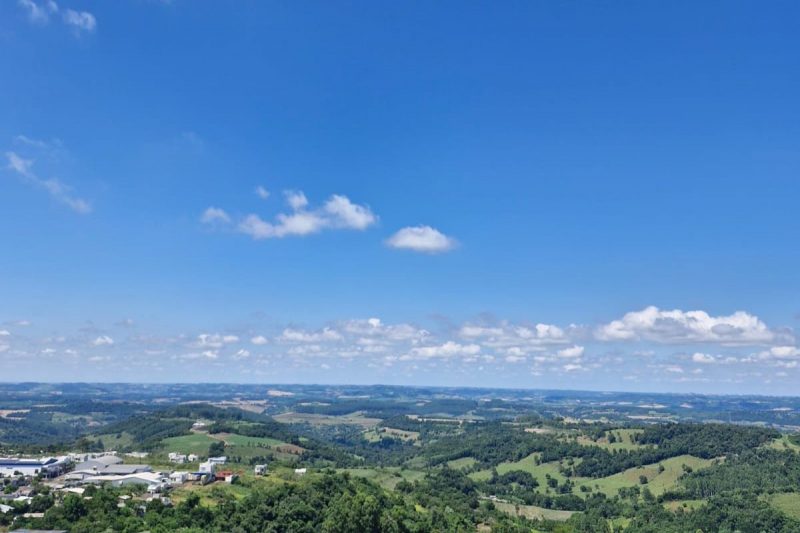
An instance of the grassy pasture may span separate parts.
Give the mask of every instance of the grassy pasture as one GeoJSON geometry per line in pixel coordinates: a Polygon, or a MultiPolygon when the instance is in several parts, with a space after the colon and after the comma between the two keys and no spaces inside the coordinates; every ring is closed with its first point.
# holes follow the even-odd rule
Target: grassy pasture
{"type": "MultiPolygon", "coordinates": [[[[557,461],[544,463],[536,465],[536,461],[540,454],[534,453],[516,462],[512,462],[502,463],[497,466],[497,472],[501,475],[511,471],[518,470],[528,472],[539,482],[539,486],[543,488],[547,486],[547,481],[546,476],[549,474],[551,478],[557,479],[559,483],[563,483],[566,477],[560,473],[559,468],[562,465],[557,461]]],[[[587,478],[572,478],[575,483],[579,484],[585,482],[587,478]]]]}
{"type": "Polygon", "coordinates": [[[541,520],[566,521],[576,512],[572,511],[554,510],[531,505],[516,505],[511,503],[499,502],[494,502],[496,508],[501,511],[510,515],[523,517],[534,520],[541,520]]]}
{"type": "Polygon", "coordinates": [[[102,434],[97,436],[98,439],[102,441],[105,449],[108,450],[116,450],[125,449],[133,446],[133,436],[126,432],[118,434],[102,434]]]}
{"type": "Polygon", "coordinates": [[[664,504],[665,508],[672,511],[676,511],[679,509],[689,510],[693,510],[701,507],[706,504],[706,500],[690,499],[688,500],[680,500],[665,502],[664,504]]]}
{"type": "Polygon", "coordinates": [[[712,460],[707,460],[687,455],[683,455],[664,460],[659,463],[642,466],[641,468],[632,468],[608,477],[585,481],[585,484],[610,496],[616,495],[620,488],[634,486],[647,487],[656,496],[676,487],[678,479],[684,473],[682,465],[686,465],[696,470],[712,465],[712,460]],[[646,476],[648,483],[642,486],[639,481],[641,475],[646,476]],[[664,471],[659,473],[659,464],[663,465],[664,471]]]}
{"type": "Polygon", "coordinates": [[[412,482],[424,478],[425,474],[424,472],[393,467],[387,468],[361,468],[339,469],[338,472],[346,472],[355,477],[359,477],[370,480],[389,490],[393,490],[401,480],[406,480],[412,482]]]}
{"type": "MultiPolygon", "coordinates": [[[[580,477],[570,478],[575,485],[574,494],[586,496],[579,489],[582,484],[591,487],[593,491],[599,491],[609,496],[615,496],[620,488],[634,486],[647,487],[654,495],[658,496],[666,491],[677,487],[679,477],[684,474],[682,465],[686,465],[695,470],[703,468],[712,464],[712,460],[706,460],[687,455],[683,455],[665,460],[660,463],[664,468],[664,472],[659,472],[659,463],[647,465],[640,468],[632,468],[608,477],[595,479],[580,477]],[[640,478],[643,474],[649,482],[645,485],[640,485],[640,478]]],[[[498,474],[503,474],[514,470],[529,472],[538,482],[540,491],[546,490],[547,484],[547,475],[557,480],[560,485],[567,479],[559,470],[560,463],[556,461],[536,465],[536,460],[539,454],[535,453],[517,462],[501,463],[496,467],[498,474]]],[[[487,469],[469,474],[472,479],[477,481],[489,479],[492,471],[487,469]]]]}
{"type": "Polygon", "coordinates": [[[228,433],[220,433],[212,436],[212,438],[216,438],[224,441],[226,445],[232,446],[251,447],[259,447],[266,448],[288,444],[279,440],[266,437],[254,437],[228,433]]]}
{"type": "Polygon", "coordinates": [[[194,434],[167,438],[162,441],[162,448],[167,452],[176,452],[184,454],[208,455],[209,445],[216,441],[216,440],[203,433],[192,433],[194,434]]]}
{"type": "Polygon", "coordinates": [[[796,519],[800,519],[800,493],[793,492],[795,493],[780,493],[771,495],[766,498],[770,505],[787,515],[796,519]]]}
{"type": "Polygon", "coordinates": [[[472,457],[464,457],[458,459],[452,460],[447,462],[447,466],[453,469],[459,470],[466,469],[471,467],[477,463],[476,459],[472,457]]]}
{"type": "Polygon", "coordinates": [[[782,435],[781,437],[770,442],[767,446],[774,449],[779,450],[791,450],[796,452],[800,452],[800,445],[795,443],[790,440],[789,435],[782,435]]]}
{"type": "Polygon", "coordinates": [[[419,438],[419,432],[402,430],[388,427],[373,427],[364,431],[363,436],[369,442],[377,442],[383,439],[389,438],[393,438],[409,442],[417,442],[419,438]]]}
{"type": "Polygon", "coordinates": [[[280,414],[273,417],[276,421],[289,424],[298,424],[307,423],[313,425],[323,426],[328,425],[353,425],[368,428],[374,427],[382,421],[382,419],[366,417],[360,412],[337,416],[303,413],[290,412],[280,414]]]}

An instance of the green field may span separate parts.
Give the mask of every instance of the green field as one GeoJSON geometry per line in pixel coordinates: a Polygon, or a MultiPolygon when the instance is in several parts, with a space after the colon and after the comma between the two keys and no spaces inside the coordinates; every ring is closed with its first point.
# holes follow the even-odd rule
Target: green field
{"type": "MultiPolygon", "coordinates": [[[[682,465],[686,465],[695,470],[703,468],[712,464],[713,460],[706,460],[687,455],[683,455],[665,460],[660,463],[664,468],[664,472],[659,472],[659,464],[646,465],[640,468],[632,468],[611,476],[596,479],[581,477],[573,477],[569,479],[576,485],[575,494],[582,495],[586,494],[579,491],[579,486],[584,485],[610,496],[615,496],[620,488],[635,486],[646,486],[656,496],[676,487],[678,478],[684,473],[682,465]],[[647,485],[640,485],[640,478],[643,474],[648,480],[647,485]]],[[[528,472],[538,481],[540,490],[544,490],[547,485],[547,475],[557,480],[560,485],[567,479],[559,470],[560,462],[550,462],[536,465],[538,454],[535,453],[519,461],[499,464],[496,469],[499,475],[515,470],[528,472]]],[[[469,474],[469,477],[476,481],[489,479],[492,471],[487,469],[469,474]]]]}
{"type": "Polygon", "coordinates": [[[789,435],[783,435],[779,438],[774,440],[768,444],[769,447],[774,449],[781,450],[791,450],[796,452],[800,452],[800,445],[795,443],[790,440],[789,435]]]}
{"type": "Polygon", "coordinates": [[[354,425],[366,428],[374,427],[382,421],[382,419],[365,417],[362,413],[357,412],[345,415],[337,416],[314,414],[290,412],[273,416],[277,421],[289,424],[298,424],[307,423],[313,425],[323,426],[330,425],[354,425]]]}
{"type": "MultiPolygon", "coordinates": [[[[530,473],[539,483],[540,487],[547,487],[547,475],[558,480],[559,484],[566,480],[566,477],[559,471],[560,463],[556,461],[537,465],[535,460],[539,457],[539,453],[534,453],[516,462],[501,463],[497,467],[498,474],[503,474],[515,470],[520,470],[530,473]]],[[[572,478],[575,483],[580,484],[584,482],[587,478],[572,478]]]]}
{"type": "Polygon", "coordinates": [[[363,436],[369,442],[377,442],[383,439],[391,438],[411,442],[416,442],[419,438],[419,432],[402,430],[388,427],[373,427],[364,431],[363,436]]]}
{"type": "Polygon", "coordinates": [[[664,503],[664,507],[672,511],[677,511],[678,509],[689,510],[693,510],[701,507],[707,503],[703,500],[693,499],[688,500],[679,500],[671,501],[664,503]]]}
{"type": "Polygon", "coordinates": [[[494,504],[496,508],[504,512],[513,516],[519,516],[534,520],[542,520],[565,521],[569,519],[575,512],[569,511],[553,510],[531,505],[517,505],[503,502],[495,501],[494,504]]]}
{"type": "Polygon", "coordinates": [[[162,449],[166,452],[175,452],[187,454],[207,455],[210,444],[217,441],[207,435],[198,433],[194,434],[176,437],[172,437],[162,440],[162,449]]]}
{"type": "Polygon", "coordinates": [[[477,463],[476,459],[472,457],[464,457],[458,459],[452,460],[447,462],[447,466],[454,469],[460,470],[469,468],[473,466],[477,463]]]}
{"type": "Polygon", "coordinates": [[[367,479],[377,483],[386,489],[393,490],[397,484],[402,480],[413,482],[414,481],[424,479],[425,473],[420,471],[391,467],[386,468],[360,468],[338,469],[339,472],[347,472],[352,476],[367,479]]]}
{"type": "Polygon", "coordinates": [[[266,437],[253,437],[227,433],[222,433],[213,436],[224,441],[226,445],[248,447],[259,447],[266,448],[288,444],[279,440],[266,437]]]}
{"type": "Polygon", "coordinates": [[[104,449],[109,450],[114,450],[127,449],[133,446],[133,437],[128,433],[124,432],[119,434],[101,434],[96,437],[103,442],[104,449]]]}
{"type": "Polygon", "coordinates": [[[594,489],[602,492],[609,496],[616,495],[620,488],[634,486],[647,487],[656,496],[676,487],[678,478],[684,473],[682,465],[686,465],[695,470],[710,466],[713,461],[686,455],[669,458],[656,464],[646,465],[640,468],[632,468],[608,477],[585,481],[583,482],[594,489]],[[643,475],[648,479],[647,485],[640,485],[639,478],[643,475]],[[664,471],[659,473],[659,464],[663,465],[664,471]]]}
{"type": "Polygon", "coordinates": [[[796,519],[800,519],[800,493],[793,492],[791,493],[780,493],[769,496],[766,498],[770,505],[791,517],[796,519]]]}

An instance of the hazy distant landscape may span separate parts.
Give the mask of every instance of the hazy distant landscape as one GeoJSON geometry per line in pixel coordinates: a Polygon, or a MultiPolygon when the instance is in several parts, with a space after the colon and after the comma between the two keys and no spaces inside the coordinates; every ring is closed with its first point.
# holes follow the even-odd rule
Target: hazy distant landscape
{"type": "Polygon", "coordinates": [[[489,529],[503,531],[688,531],[728,524],[736,531],[796,531],[800,524],[800,398],[458,388],[373,386],[184,384],[0,384],[0,457],[71,456],[89,462],[106,456],[121,464],[113,471],[143,470],[126,476],[94,472],[80,479],[86,463],[70,464],[64,471],[28,476],[19,471],[2,477],[9,509],[0,516],[0,524],[38,528],[70,527],[75,531],[201,531],[453,531],[489,529]],[[208,477],[205,464],[219,460],[215,475],[208,477]]]}

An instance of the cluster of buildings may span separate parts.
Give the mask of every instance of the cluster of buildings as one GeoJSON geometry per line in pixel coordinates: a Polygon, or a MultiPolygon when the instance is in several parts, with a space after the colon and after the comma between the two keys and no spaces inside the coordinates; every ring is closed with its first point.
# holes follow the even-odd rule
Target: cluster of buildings
{"type": "Polygon", "coordinates": [[[197,462],[199,460],[199,456],[195,454],[182,454],[175,452],[169,452],[168,457],[169,461],[173,463],[180,464],[197,462]]]}
{"type": "MultiPolygon", "coordinates": [[[[199,482],[203,484],[219,481],[233,482],[237,476],[233,472],[220,469],[227,463],[227,457],[210,457],[193,471],[154,471],[150,465],[126,463],[116,452],[72,454],[55,457],[27,458],[0,458],[0,478],[6,477],[12,479],[16,490],[10,495],[5,495],[3,501],[9,497],[22,498],[15,501],[28,501],[27,496],[23,494],[25,485],[29,485],[33,478],[44,478],[53,489],[66,492],[76,492],[86,485],[106,485],[117,487],[132,485],[142,485],[151,493],[160,493],[171,487],[190,481],[199,482]]],[[[199,457],[195,454],[182,454],[173,452],[168,454],[169,461],[177,464],[198,463],[199,457]]],[[[127,454],[137,458],[145,458],[147,454],[127,454]]],[[[0,504],[10,508],[7,504],[0,501],[0,504]]],[[[264,473],[267,467],[262,464],[264,473]]],[[[0,512],[5,512],[2,506],[0,512]]]]}

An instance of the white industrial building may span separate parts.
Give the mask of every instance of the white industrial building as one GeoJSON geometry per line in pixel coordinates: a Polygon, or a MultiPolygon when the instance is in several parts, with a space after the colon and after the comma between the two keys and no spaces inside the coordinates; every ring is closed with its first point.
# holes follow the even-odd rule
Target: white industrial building
{"type": "Polygon", "coordinates": [[[59,457],[29,458],[0,458],[0,476],[13,476],[17,475],[30,476],[34,476],[41,475],[45,477],[54,477],[63,473],[71,464],[71,459],[67,456],[61,456],[59,457]]]}

